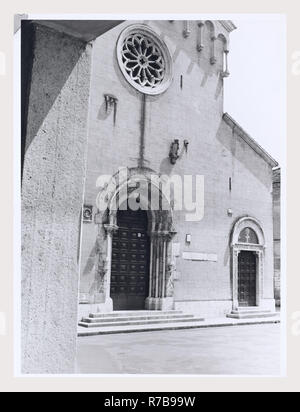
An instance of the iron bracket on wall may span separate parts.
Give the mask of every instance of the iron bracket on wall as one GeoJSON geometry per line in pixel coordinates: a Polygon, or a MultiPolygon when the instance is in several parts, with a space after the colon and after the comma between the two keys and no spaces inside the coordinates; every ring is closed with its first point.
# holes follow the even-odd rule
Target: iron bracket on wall
{"type": "Polygon", "coordinates": [[[114,96],[110,94],[106,94],[104,95],[105,99],[105,103],[106,113],[109,113],[113,108],[114,112],[114,126],[116,123],[117,107],[118,99],[114,96]]]}

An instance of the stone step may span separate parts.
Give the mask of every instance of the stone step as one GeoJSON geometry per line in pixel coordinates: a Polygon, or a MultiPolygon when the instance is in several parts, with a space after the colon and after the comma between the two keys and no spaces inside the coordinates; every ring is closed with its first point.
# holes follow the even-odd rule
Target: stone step
{"type": "Polygon", "coordinates": [[[83,337],[103,335],[125,333],[151,332],[160,331],[166,331],[204,328],[217,327],[231,327],[262,324],[276,324],[280,323],[280,316],[274,317],[276,318],[256,319],[257,318],[241,320],[243,319],[232,319],[226,318],[212,319],[201,321],[193,321],[177,323],[163,323],[156,325],[151,324],[145,325],[127,326],[96,328],[90,328],[78,327],[78,336],[83,337]]]}
{"type": "Polygon", "coordinates": [[[178,322],[154,324],[148,324],[120,326],[116,327],[115,325],[113,326],[101,328],[87,328],[79,327],[78,334],[79,337],[92,336],[111,334],[125,333],[146,332],[156,331],[171,330],[189,329],[202,327],[201,326],[204,320],[201,320],[185,322],[178,322]]]}
{"type": "Polygon", "coordinates": [[[87,328],[97,328],[116,327],[114,328],[125,326],[138,326],[142,325],[146,326],[148,325],[163,324],[186,323],[184,322],[200,322],[205,320],[202,318],[195,318],[191,316],[187,318],[177,318],[167,319],[153,320],[155,319],[148,320],[144,320],[132,321],[133,320],[126,321],[120,321],[116,322],[114,321],[110,323],[101,322],[93,323],[83,322],[79,322],[79,326],[87,328]]]}
{"type": "Polygon", "coordinates": [[[93,313],[89,314],[90,319],[91,318],[108,318],[123,317],[147,315],[167,315],[171,314],[174,315],[178,314],[179,315],[184,313],[181,311],[170,310],[170,311],[149,310],[133,310],[131,311],[116,311],[108,313],[93,313]]]}
{"type": "Polygon", "coordinates": [[[192,318],[193,316],[194,315],[182,314],[169,314],[164,315],[154,314],[152,315],[128,316],[128,317],[122,316],[124,317],[118,316],[120,317],[92,317],[84,318],[83,317],[82,322],[86,323],[113,322],[113,323],[123,321],[136,321],[151,320],[155,320],[166,319],[164,320],[172,319],[176,319],[183,318],[181,319],[192,318]]]}
{"type": "Polygon", "coordinates": [[[231,313],[227,315],[227,318],[240,319],[250,319],[269,318],[276,317],[278,313],[274,312],[254,312],[252,313],[231,313]]]}
{"type": "Polygon", "coordinates": [[[259,314],[269,314],[274,313],[269,310],[259,310],[255,309],[257,310],[241,310],[243,311],[238,310],[234,310],[230,313],[233,314],[243,314],[241,315],[248,314],[254,314],[254,315],[258,313],[259,314]]]}

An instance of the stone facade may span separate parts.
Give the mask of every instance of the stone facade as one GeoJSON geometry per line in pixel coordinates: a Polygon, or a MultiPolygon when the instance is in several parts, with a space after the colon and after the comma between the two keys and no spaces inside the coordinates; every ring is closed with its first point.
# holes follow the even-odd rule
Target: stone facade
{"type": "Polygon", "coordinates": [[[191,311],[207,316],[219,316],[230,312],[233,306],[232,260],[233,254],[231,235],[236,222],[246,216],[256,219],[263,230],[265,241],[261,253],[264,266],[261,291],[261,306],[274,309],[273,259],[272,178],[272,169],[276,164],[223,110],[224,79],[230,73],[224,65],[228,54],[229,32],[222,22],[185,22],[151,21],[145,24],[162,38],[170,51],[173,67],[173,77],[171,85],[164,93],[157,96],[145,95],[136,90],[126,80],[118,67],[116,47],[119,36],[127,26],[145,22],[125,22],[94,41],[93,49],[88,152],[88,159],[84,203],[93,206],[93,223],[84,223],[82,228],[80,300],[85,305],[80,305],[79,317],[93,310],[104,311],[113,309],[110,300],[107,267],[108,261],[105,223],[116,224],[118,222],[98,220],[96,199],[103,190],[96,182],[103,175],[115,175],[121,167],[130,170],[138,168],[142,174],[148,169],[154,174],[171,176],[204,175],[205,208],[203,220],[195,223],[187,221],[184,213],[175,211],[173,222],[174,235],[170,246],[170,259],[173,266],[173,308],[191,311]],[[178,138],[182,153],[175,165],[171,165],[169,157],[170,143],[178,138]],[[201,261],[184,258],[188,252],[217,257],[213,260],[204,257],[201,261]],[[111,96],[115,101],[107,111],[105,95],[111,96]],[[188,150],[183,150],[185,140],[189,141],[188,150]],[[191,236],[192,242],[186,243],[186,234],[191,236]],[[141,138],[143,143],[142,160],[141,155],[141,138]]]}
{"type": "MultiPolygon", "coordinates": [[[[277,164],[229,115],[223,112],[224,83],[229,75],[228,60],[230,32],[236,28],[231,21],[184,22],[180,21],[84,22],[35,22],[27,43],[24,37],[22,89],[22,370],[26,373],[72,373],[76,351],[76,332],[77,318],[94,311],[112,311],[113,304],[110,294],[113,234],[118,230],[117,213],[110,208],[115,196],[121,197],[122,178],[115,186],[112,178],[125,172],[131,187],[149,183],[152,177],[164,176],[171,181],[175,177],[198,176],[204,200],[198,221],[192,221],[185,211],[174,210],[174,203],[166,201],[166,209],[149,212],[150,260],[150,290],[144,306],[150,309],[180,309],[200,314],[205,317],[225,315],[237,306],[238,254],[248,249],[257,255],[257,306],[274,310],[274,298],[272,193],[273,169],[277,164]],[[170,75],[166,89],[160,94],[144,94],[129,83],[120,69],[117,53],[118,40],[125,29],[134,24],[151,31],[165,44],[170,56],[170,75]],[[258,245],[240,243],[238,232],[250,227],[257,234],[258,245]],[[99,210],[100,201],[107,202],[107,210],[99,210]],[[107,175],[107,184],[103,183],[103,175],[107,175]]],[[[142,198],[140,203],[147,207],[147,201],[142,198]]],[[[160,189],[151,183],[159,195],[160,189]]]]}

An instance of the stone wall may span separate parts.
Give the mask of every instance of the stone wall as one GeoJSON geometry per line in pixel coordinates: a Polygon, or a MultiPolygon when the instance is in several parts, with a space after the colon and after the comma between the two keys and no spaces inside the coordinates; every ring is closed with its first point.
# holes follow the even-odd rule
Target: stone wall
{"type": "Polygon", "coordinates": [[[31,85],[29,96],[26,142],[22,188],[22,369],[23,373],[73,373],[76,350],[80,225],[86,162],[87,138],[87,123],[89,102],[91,46],[58,32],[36,25],[31,85]]]}
{"type": "MultiPolygon", "coordinates": [[[[175,301],[177,305],[213,314],[229,312],[232,299],[230,235],[235,222],[241,217],[247,215],[260,220],[266,238],[264,290],[263,295],[272,308],[274,298],[273,269],[272,173],[272,167],[223,121],[223,87],[226,80],[221,76],[223,57],[223,43],[219,40],[215,44],[216,63],[211,65],[211,38],[206,31],[203,40],[204,49],[200,52],[196,48],[198,32],[197,23],[192,23],[190,36],[186,39],[182,33],[182,22],[151,22],[146,23],[160,34],[168,46],[172,55],[174,71],[173,82],[166,92],[158,96],[146,97],[145,114],[145,152],[146,166],[161,174],[174,175],[203,175],[205,179],[205,216],[200,222],[186,222],[185,213],[175,212],[175,228],[178,233],[174,242],[179,244],[180,252],[176,262],[177,270],[175,286],[175,301]],[[186,138],[189,142],[188,152],[183,152],[175,166],[171,165],[168,157],[171,141],[179,138],[181,149],[186,138]],[[188,261],[183,259],[182,252],[195,252],[218,255],[216,261],[188,261]],[[191,245],[185,242],[187,233],[192,235],[191,245]],[[234,213],[228,216],[228,209],[234,213]]],[[[126,22],[97,39],[94,43],[89,132],[88,165],[84,203],[93,206],[96,214],[97,180],[100,175],[114,175],[120,167],[135,167],[138,162],[141,131],[142,95],[129,85],[120,71],[117,63],[115,46],[121,31],[132,22],[126,22]],[[106,112],[104,96],[107,92],[118,99],[115,124],[113,112],[106,112]]],[[[95,291],[96,239],[98,227],[93,223],[83,224],[80,294],[81,298],[92,303],[95,291]]],[[[220,31],[224,29],[217,23],[220,31]]]]}

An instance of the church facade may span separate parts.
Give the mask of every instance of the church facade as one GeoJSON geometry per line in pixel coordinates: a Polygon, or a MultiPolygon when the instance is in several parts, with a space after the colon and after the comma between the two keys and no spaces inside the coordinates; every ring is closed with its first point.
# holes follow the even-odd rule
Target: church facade
{"type": "Polygon", "coordinates": [[[201,314],[207,317],[224,316],[240,306],[255,306],[265,309],[274,309],[273,265],[272,169],[277,163],[255,143],[229,115],[223,113],[224,85],[229,74],[228,60],[230,32],[236,28],[232,22],[216,21],[197,22],[165,21],[123,23],[96,40],[93,47],[91,87],[89,114],[88,148],[81,246],[80,310],[79,317],[88,313],[117,310],[164,310],[177,309],[201,314]],[[153,209],[149,201],[148,190],[159,198],[159,188],[155,180],[165,178],[174,190],[191,193],[195,200],[194,217],[184,209],[185,199],[176,205],[166,196],[165,207],[153,209]],[[120,209],[126,202],[126,197],[141,203],[126,211],[111,210],[111,204],[118,197],[120,209]]]}
{"type": "Polygon", "coordinates": [[[224,109],[224,89],[229,72],[230,33],[237,28],[232,21],[44,21],[22,22],[22,102],[22,343],[23,371],[33,373],[70,373],[75,364],[77,321],[91,313],[106,313],[123,310],[178,310],[198,314],[205,318],[225,316],[241,308],[274,311],[274,282],[272,188],[273,170],[278,164],[224,109]]]}

